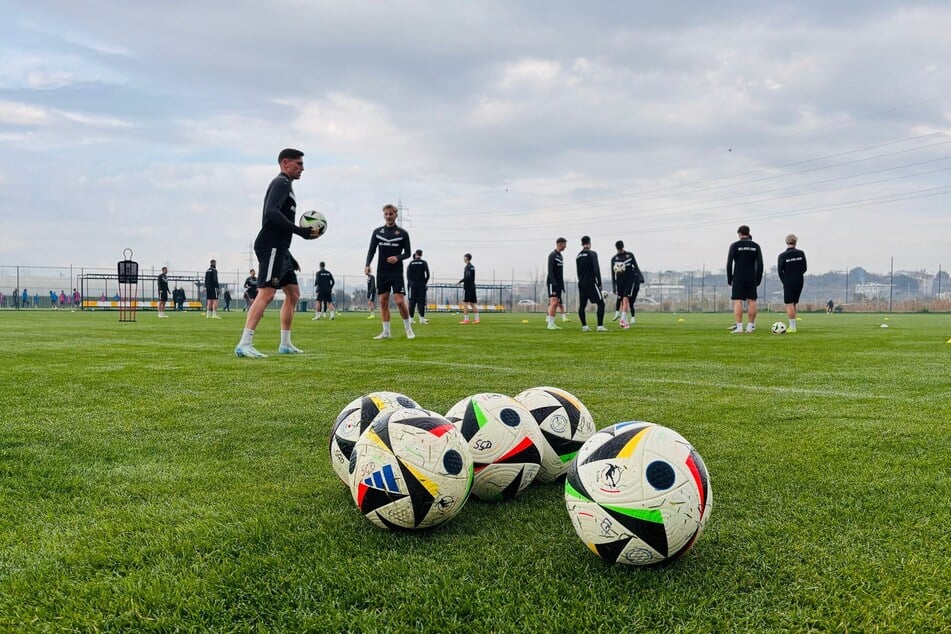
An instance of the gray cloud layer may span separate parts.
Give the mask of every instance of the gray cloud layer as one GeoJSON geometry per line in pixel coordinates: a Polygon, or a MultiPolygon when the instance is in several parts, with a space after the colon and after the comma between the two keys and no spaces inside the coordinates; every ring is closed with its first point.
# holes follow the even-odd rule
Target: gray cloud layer
{"type": "Polygon", "coordinates": [[[483,269],[518,275],[541,266],[555,236],[590,234],[603,252],[623,237],[647,269],[720,267],[737,223],[747,220],[770,254],[779,253],[785,233],[796,231],[816,270],[856,265],[882,270],[892,254],[904,268],[936,268],[948,251],[949,81],[951,10],[937,3],[799,3],[794,7],[747,2],[671,8],[627,3],[285,3],[31,3],[30,8],[8,3],[0,33],[0,263],[109,264],[132,243],[143,262],[200,269],[211,256],[230,269],[244,265],[277,149],[290,145],[305,149],[307,170],[297,187],[301,205],[327,211],[332,232],[319,242],[294,247],[309,268],[322,258],[341,272],[359,274],[369,230],[380,221],[380,205],[402,197],[415,243],[425,249],[438,274],[455,275],[462,251],[474,251],[483,269]],[[54,247],[42,263],[35,260],[39,243],[54,247]]]}

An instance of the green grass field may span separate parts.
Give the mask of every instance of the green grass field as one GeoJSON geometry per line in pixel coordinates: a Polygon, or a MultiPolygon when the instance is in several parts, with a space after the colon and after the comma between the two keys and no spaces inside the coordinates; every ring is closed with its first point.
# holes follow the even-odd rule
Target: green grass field
{"type": "MultiPolygon", "coordinates": [[[[762,314],[754,335],[729,335],[729,315],[643,314],[629,332],[581,333],[576,315],[562,332],[546,331],[542,315],[487,315],[480,326],[461,327],[453,315],[437,315],[408,342],[397,324],[391,341],[372,341],[380,322],[345,313],[332,323],[298,315],[293,339],[308,355],[251,360],[232,356],[245,317],[239,311],[214,322],[194,314],[140,314],[136,324],[119,324],[117,313],[4,312],[0,318],[0,630],[423,631],[427,632],[830,631],[948,632],[951,624],[951,315],[892,315],[882,330],[883,316],[805,314],[797,334],[773,337],[767,327],[778,315],[762,314]],[[533,486],[512,502],[496,506],[471,500],[456,519],[433,532],[394,534],[376,528],[360,515],[330,466],[326,439],[334,418],[350,400],[372,390],[397,390],[442,413],[467,394],[490,391],[512,394],[534,385],[557,385],[583,399],[600,427],[624,420],[647,420],[675,428],[696,446],[710,471],[714,510],[700,541],[681,561],[664,569],[640,569],[606,565],[580,543],[565,512],[562,485],[533,486]]],[[[267,314],[254,341],[263,352],[277,351],[277,314],[267,314]]]]}

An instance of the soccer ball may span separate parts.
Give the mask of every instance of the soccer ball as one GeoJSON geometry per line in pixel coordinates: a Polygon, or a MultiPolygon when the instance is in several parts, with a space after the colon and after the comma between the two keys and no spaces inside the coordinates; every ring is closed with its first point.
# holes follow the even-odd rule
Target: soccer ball
{"type": "Polygon", "coordinates": [[[356,443],[349,463],[351,494],[360,511],[376,526],[393,529],[421,529],[434,527],[451,519],[459,513],[468,497],[473,479],[473,463],[466,441],[454,426],[442,416],[419,410],[407,409],[390,411],[377,418],[356,443]]]}
{"type": "Polygon", "coordinates": [[[713,497],[710,479],[700,455],[681,435],[666,427],[639,421],[619,423],[599,431],[585,442],[568,471],[565,487],[565,503],[575,531],[588,548],[608,562],[632,565],[652,565],[676,560],[692,547],[712,512],[713,497]]]}
{"type": "Polygon", "coordinates": [[[483,501],[500,501],[512,499],[533,481],[541,466],[544,438],[530,412],[512,397],[495,393],[481,393],[463,399],[451,408],[446,416],[461,432],[471,451],[475,470],[473,494],[483,501]]]}
{"type": "Polygon", "coordinates": [[[569,392],[552,387],[538,387],[528,389],[513,397],[530,411],[538,425],[543,436],[541,468],[537,476],[537,480],[548,484],[566,473],[570,463],[583,443],[596,431],[593,419],[585,405],[569,392]]]}
{"type": "Polygon", "coordinates": [[[340,479],[349,486],[349,463],[354,446],[361,435],[379,414],[395,409],[406,408],[418,408],[416,401],[400,393],[381,391],[367,394],[351,401],[338,415],[331,430],[329,447],[332,466],[340,479]]]}
{"type": "Polygon", "coordinates": [[[776,335],[781,335],[787,333],[787,327],[782,321],[777,321],[772,324],[771,328],[771,332],[776,335]]]}
{"type": "Polygon", "coordinates": [[[613,264],[613,272],[616,274],[624,274],[626,267],[625,263],[621,262],[617,262],[613,264]]]}
{"type": "Polygon", "coordinates": [[[324,235],[327,229],[327,220],[323,213],[316,211],[307,211],[300,216],[299,223],[300,227],[313,228],[318,229],[319,233],[318,237],[324,235]]]}

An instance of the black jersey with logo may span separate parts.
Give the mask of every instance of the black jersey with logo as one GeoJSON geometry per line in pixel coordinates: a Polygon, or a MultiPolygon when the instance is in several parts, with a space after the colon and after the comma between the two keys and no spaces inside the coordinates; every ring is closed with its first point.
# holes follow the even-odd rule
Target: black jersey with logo
{"type": "Polygon", "coordinates": [[[590,249],[582,249],[576,257],[576,261],[577,277],[579,288],[589,288],[592,286],[602,289],[602,281],[597,253],[590,249]]]}
{"type": "Polygon", "coordinates": [[[315,285],[319,291],[331,291],[335,284],[334,278],[330,271],[326,269],[320,269],[315,276],[315,285]]]}
{"type": "Polygon", "coordinates": [[[546,284],[550,290],[563,290],[564,286],[563,267],[564,263],[562,254],[556,249],[549,253],[548,260],[546,284]]]}
{"type": "Polygon", "coordinates": [[[389,270],[403,272],[403,260],[409,258],[411,253],[410,238],[408,232],[398,225],[389,226],[383,225],[372,232],[365,265],[369,267],[375,255],[379,252],[377,267],[378,274],[389,270]],[[386,261],[390,256],[395,256],[399,259],[394,265],[386,261]]]}
{"type": "Polygon", "coordinates": [[[763,260],[761,247],[747,236],[731,244],[729,251],[726,269],[728,285],[735,281],[745,283],[754,283],[757,287],[761,283],[763,272],[763,260]]]}
{"type": "Polygon", "coordinates": [[[407,265],[406,275],[409,285],[414,286],[425,286],[430,278],[430,272],[427,262],[420,258],[411,260],[407,265]]]}
{"type": "Polygon", "coordinates": [[[778,256],[777,270],[779,278],[783,283],[790,282],[802,281],[807,268],[806,258],[804,252],[794,247],[789,247],[778,256]]]}
{"type": "Polygon", "coordinates": [[[265,197],[262,216],[262,227],[255,240],[254,247],[255,251],[277,248],[289,249],[294,234],[306,237],[310,235],[310,229],[298,226],[296,222],[296,201],[292,186],[292,180],[286,175],[281,173],[272,180],[268,187],[265,197]]]}

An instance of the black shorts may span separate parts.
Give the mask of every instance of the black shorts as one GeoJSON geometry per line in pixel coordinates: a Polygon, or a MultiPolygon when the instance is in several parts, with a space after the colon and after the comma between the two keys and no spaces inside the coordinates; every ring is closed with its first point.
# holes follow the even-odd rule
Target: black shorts
{"type": "Polygon", "coordinates": [[[801,294],[803,287],[803,280],[796,280],[784,283],[783,287],[784,301],[785,304],[795,304],[799,303],[801,294]]]}
{"type": "Polygon", "coordinates": [[[206,298],[209,300],[218,300],[218,288],[208,288],[206,291],[206,298]]]}
{"type": "Polygon", "coordinates": [[[731,299],[734,300],[758,300],[757,289],[757,284],[754,282],[738,282],[734,280],[732,284],[731,299]]]}
{"type": "Polygon", "coordinates": [[[636,298],[639,292],[640,282],[636,277],[631,278],[623,278],[617,281],[617,294],[619,298],[627,298],[632,300],[636,298]]]}
{"type": "Polygon", "coordinates": [[[332,290],[318,290],[316,296],[316,301],[333,302],[333,294],[332,290]]]}
{"type": "Polygon", "coordinates": [[[475,304],[477,301],[477,295],[475,287],[463,286],[463,302],[468,303],[475,304]]]}
{"type": "Polygon", "coordinates": [[[427,290],[427,285],[422,285],[417,284],[415,285],[409,285],[409,298],[415,300],[425,302],[426,298],[427,290]]]}
{"type": "Polygon", "coordinates": [[[390,293],[405,295],[405,287],[402,269],[397,271],[378,271],[376,278],[377,294],[380,295],[390,293]]]}
{"type": "Polygon", "coordinates": [[[548,298],[557,298],[561,304],[562,298],[563,288],[553,284],[548,284],[548,298]]]}
{"type": "Polygon", "coordinates": [[[602,294],[599,288],[593,284],[589,286],[579,286],[579,298],[582,302],[587,301],[598,303],[603,302],[602,294]]]}
{"type": "Polygon", "coordinates": [[[269,248],[255,251],[259,261],[259,270],[261,274],[257,283],[258,287],[282,288],[286,286],[299,284],[296,273],[300,266],[287,249],[281,248],[269,248]]]}
{"type": "Polygon", "coordinates": [[[163,302],[167,301],[168,299],[168,291],[162,290],[163,291],[159,291],[159,300],[163,302]]]}

